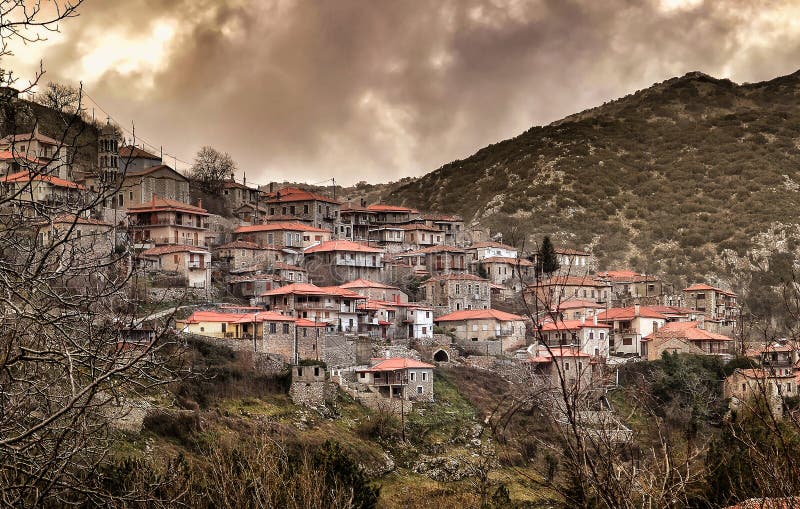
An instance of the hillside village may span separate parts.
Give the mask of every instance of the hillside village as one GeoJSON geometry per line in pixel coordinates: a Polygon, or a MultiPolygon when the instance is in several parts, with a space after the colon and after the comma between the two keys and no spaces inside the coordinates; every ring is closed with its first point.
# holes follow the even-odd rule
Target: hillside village
{"type": "MultiPolygon", "coordinates": [[[[52,240],[75,230],[74,243],[91,237],[95,253],[124,252],[134,273],[129,290],[155,313],[125,330],[131,341],[148,341],[148,323],[173,306],[183,310],[173,325],[180,333],[264,356],[280,367],[315,365],[313,380],[324,385],[334,381],[368,405],[380,400],[435,401],[432,382],[438,364],[488,369],[513,366],[556,388],[562,375],[570,385],[603,388],[619,364],[660,358],[666,353],[686,353],[730,359],[744,353],[762,362],[762,368],[736,371],[725,386],[732,397],[742,399],[752,390],[746,380],[768,377],[782,397],[797,394],[800,367],[784,343],[752,349],[737,326],[740,308],[735,292],[699,281],[684,288],[673,288],[657,274],[643,274],[621,267],[599,267],[593,255],[577,246],[515,246],[503,244],[501,235],[465,223],[463,218],[387,203],[335,197],[318,190],[286,185],[251,186],[229,174],[218,189],[225,214],[211,214],[198,198],[197,184],[142,147],[121,144],[117,130],[110,123],[98,133],[95,164],[80,165],[69,159],[74,148],[40,131],[11,134],[0,139],[4,169],[0,182],[21,217],[32,218],[41,239],[52,240]],[[41,212],[54,205],[70,208],[74,213],[51,218],[41,212]],[[92,200],[109,189],[100,203],[92,200]]],[[[296,368],[297,379],[304,380],[303,368],[296,368]]]]}

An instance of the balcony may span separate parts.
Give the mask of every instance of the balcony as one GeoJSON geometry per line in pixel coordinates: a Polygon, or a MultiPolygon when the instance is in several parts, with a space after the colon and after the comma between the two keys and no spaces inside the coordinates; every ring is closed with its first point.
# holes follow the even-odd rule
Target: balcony
{"type": "Polygon", "coordinates": [[[206,264],[202,261],[189,261],[188,266],[189,270],[203,270],[206,268],[206,264]]]}

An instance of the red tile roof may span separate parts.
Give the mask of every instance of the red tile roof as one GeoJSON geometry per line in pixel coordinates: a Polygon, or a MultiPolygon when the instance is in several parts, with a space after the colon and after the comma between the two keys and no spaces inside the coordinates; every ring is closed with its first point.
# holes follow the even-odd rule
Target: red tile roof
{"type": "Polygon", "coordinates": [[[403,253],[399,253],[395,256],[400,257],[416,256],[422,254],[437,253],[441,253],[445,252],[450,253],[455,253],[462,254],[466,252],[464,249],[457,248],[452,246],[442,245],[435,246],[430,246],[417,250],[403,253]]]}
{"type": "Polygon", "coordinates": [[[455,280],[477,281],[480,282],[489,282],[489,280],[475,275],[466,273],[460,274],[454,274],[443,274],[432,277],[422,283],[425,284],[432,282],[455,280]]]}
{"type": "Polygon", "coordinates": [[[645,318],[652,318],[665,320],[668,318],[660,313],[646,306],[641,306],[637,316],[635,307],[617,308],[611,308],[597,314],[597,319],[600,321],[627,320],[631,320],[638,316],[645,318]]]}
{"type": "Polygon", "coordinates": [[[201,215],[209,215],[206,209],[174,200],[154,195],[151,201],[141,204],[128,207],[128,213],[133,214],[164,211],[175,211],[186,212],[201,215]]]}
{"type": "Polygon", "coordinates": [[[529,288],[534,288],[537,286],[580,286],[603,287],[607,287],[611,285],[609,283],[596,280],[593,276],[554,276],[535,284],[529,285],[529,288]]]}
{"type": "Polygon", "coordinates": [[[110,227],[114,226],[112,224],[96,219],[81,216],[77,216],[73,214],[65,214],[55,217],[52,223],[57,224],[69,224],[76,223],[74,224],[93,225],[110,227]]]}
{"type": "Polygon", "coordinates": [[[360,288],[365,288],[388,289],[399,290],[399,288],[394,286],[387,285],[382,283],[372,281],[364,279],[357,279],[338,286],[345,289],[360,288]]]}
{"type": "Polygon", "coordinates": [[[454,312],[435,319],[436,322],[474,320],[490,320],[492,319],[500,321],[520,321],[525,319],[522,316],[493,309],[476,309],[474,310],[463,310],[454,312]]]}
{"type": "Polygon", "coordinates": [[[523,361],[529,363],[540,363],[551,362],[551,357],[591,357],[590,355],[576,348],[559,346],[560,347],[550,347],[549,352],[546,347],[541,347],[539,351],[542,355],[528,358],[523,361]]]}
{"type": "Polygon", "coordinates": [[[118,153],[119,157],[124,159],[133,158],[144,158],[148,159],[161,160],[161,157],[155,155],[135,146],[123,146],[118,149],[118,153]]]}
{"type": "Polygon", "coordinates": [[[529,260],[522,258],[500,257],[497,256],[493,257],[489,257],[479,261],[483,263],[503,263],[512,265],[517,266],[531,266],[533,265],[529,260]]]}
{"type": "Polygon", "coordinates": [[[732,292],[728,291],[705,284],[694,284],[682,290],[685,292],[696,291],[713,291],[733,296],[736,296],[736,294],[732,292]]]}
{"type": "Polygon", "coordinates": [[[164,245],[154,247],[141,252],[139,256],[159,256],[164,254],[168,254],[182,252],[187,252],[204,253],[208,252],[205,248],[196,246],[178,245],[164,245]]]}
{"type": "Polygon", "coordinates": [[[298,222],[277,222],[272,223],[242,226],[236,228],[235,233],[245,233],[267,231],[298,231],[307,232],[330,233],[330,231],[308,225],[298,222]]]}
{"type": "Polygon", "coordinates": [[[295,321],[297,327],[326,327],[328,323],[324,322],[316,322],[306,319],[300,318],[295,321]]]}
{"type": "Polygon", "coordinates": [[[224,323],[235,322],[248,314],[239,313],[227,313],[216,311],[194,311],[187,319],[181,321],[187,323],[192,323],[209,322],[224,323]]]}
{"type": "Polygon", "coordinates": [[[21,161],[25,161],[41,165],[46,163],[36,158],[30,157],[25,154],[17,153],[10,151],[6,150],[4,151],[0,151],[0,159],[5,161],[10,160],[21,161]]]}
{"type": "Polygon", "coordinates": [[[262,311],[252,314],[246,314],[233,323],[246,323],[270,321],[282,321],[293,322],[297,320],[293,317],[287,316],[276,312],[266,311],[262,311]]]}
{"type": "Polygon", "coordinates": [[[473,243],[470,247],[470,249],[475,248],[491,248],[491,247],[517,251],[515,247],[501,243],[492,241],[488,241],[484,242],[479,242],[473,243]]]}
{"type": "Polygon", "coordinates": [[[188,181],[188,179],[172,168],[166,165],[161,164],[159,165],[152,166],[142,169],[126,169],[124,173],[125,177],[139,177],[143,176],[148,175],[157,171],[163,170],[167,170],[173,174],[178,176],[180,180],[188,181]]]}
{"type": "Polygon", "coordinates": [[[392,371],[403,369],[426,368],[434,368],[436,366],[412,359],[406,358],[392,358],[390,359],[384,360],[368,369],[359,371],[373,372],[392,371]]]}
{"type": "Polygon", "coordinates": [[[266,203],[283,203],[305,201],[319,201],[338,205],[341,203],[331,198],[309,191],[292,187],[287,187],[267,194],[266,203]]]}
{"type": "Polygon", "coordinates": [[[584,321],[580,320],[557,320],[556,322],[550,321],[539,323],[541,331],[574,330],[577,330],[583,328],[610,328],[610,325],[601,323],[595,324],[592,318],[584,321]]]}
{"type": "Polygon", "coordinates": [[[407,207],[390,205],[378,204],[372,204],[367,207],[368,211],[379,212],[387,212],[410,213],[416,213],[417,211],[413,209],[407,207]]]}
{"type": "Polygon", "coordinates": [[[338,287],[321,287],[308,283],[295,283],[279,288],[270,290],[261,294],[261,296],[291,295],[327,295],[340,296],[348,298],[361,299],[366,299],[354,292],[338,287]]]}
{"type": "Polygon", "coordinates": [[[377,253],[383,253],[383,249],[374,248],[361,244],[345,240],[335,240],[333,241],[321,242],[321,243],[310,247],[304,250],[305,254],[309,254],[321,252],[333,252],[337,251],[354,252],[377,253]]]}
{"type": "Polygon", "coordinates": [[[733,341],[733,339],[727,336],[710,332],[699,328],[699,322],[693,321],[689,322],[671,322],[667,323],[657,331],[643,338],[643,341],[648,341],[656,339],[677,338],[692,341],[733,341]]]}
{"type": "Polygon", "coordinates": [[[29,133],[10,135],[4,137],[0,139],[0,143],[5,144],[15,142],[19,142],[36,140],[36,141],[51,145],[66,145],[64,143],[42,134],[38,132],[32,132],[34,133],[29,133]]]}
{"type": "Polygon", "coordinates": [[[567,255],[588,256],[591,254],[589,252],[568,248],[556,248],[555,251],[558,254],[567,255]]]}
{"type": "Polygon", "coordinates": [[[52,175],[41,174],[25,170],[0,178],[0,182],[8,184],[11,183],[22,183],[34,181],[40,181],[48,183],[55,186],[82,190],[85,189],[83,186],[74,182],[62,179],[52,175]]]}

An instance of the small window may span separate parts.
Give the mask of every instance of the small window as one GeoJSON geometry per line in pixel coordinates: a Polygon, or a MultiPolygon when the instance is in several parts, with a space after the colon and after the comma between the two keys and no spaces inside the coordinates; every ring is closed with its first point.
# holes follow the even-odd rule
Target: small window
{"type": "Polygon", "coordinates": [[[565,371],[569,371],[569,363],[567,362],[565,363],[564,364],[564,369],[565,371]]]}
{"type": "Polygon", "coordinates": [[[411,381],[415,381],[416,378],[415,377],[416,373],[415,372],[411,372],[410,375],[410,379],[411,381]]]}
{"type": "Polygon", "coordinates": [[[422,372],[422,381],[427,381],[427,372],[422,372]]]}
{"type": "Polygon", "coordinates": [[[283,326],[283,334],[288,334],[289,332],[289,325],[288,323],[284,323],[283,326]]]}
{"type": "Polygon", "coordinates": [[[423,394],[424,390],[423,386],[417,386],[417,394],[423,394]]]}

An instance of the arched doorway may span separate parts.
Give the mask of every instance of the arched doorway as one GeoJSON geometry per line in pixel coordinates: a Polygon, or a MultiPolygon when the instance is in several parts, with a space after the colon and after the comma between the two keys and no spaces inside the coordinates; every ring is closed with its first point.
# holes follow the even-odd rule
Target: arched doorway
{"type": "Polygon", "coordinates": [[[436,351],[433,356],[433,360],[437,362],[449,362],[449,357],[448,353],[444,350],[439,349],[441,350],[436,351]]]}

